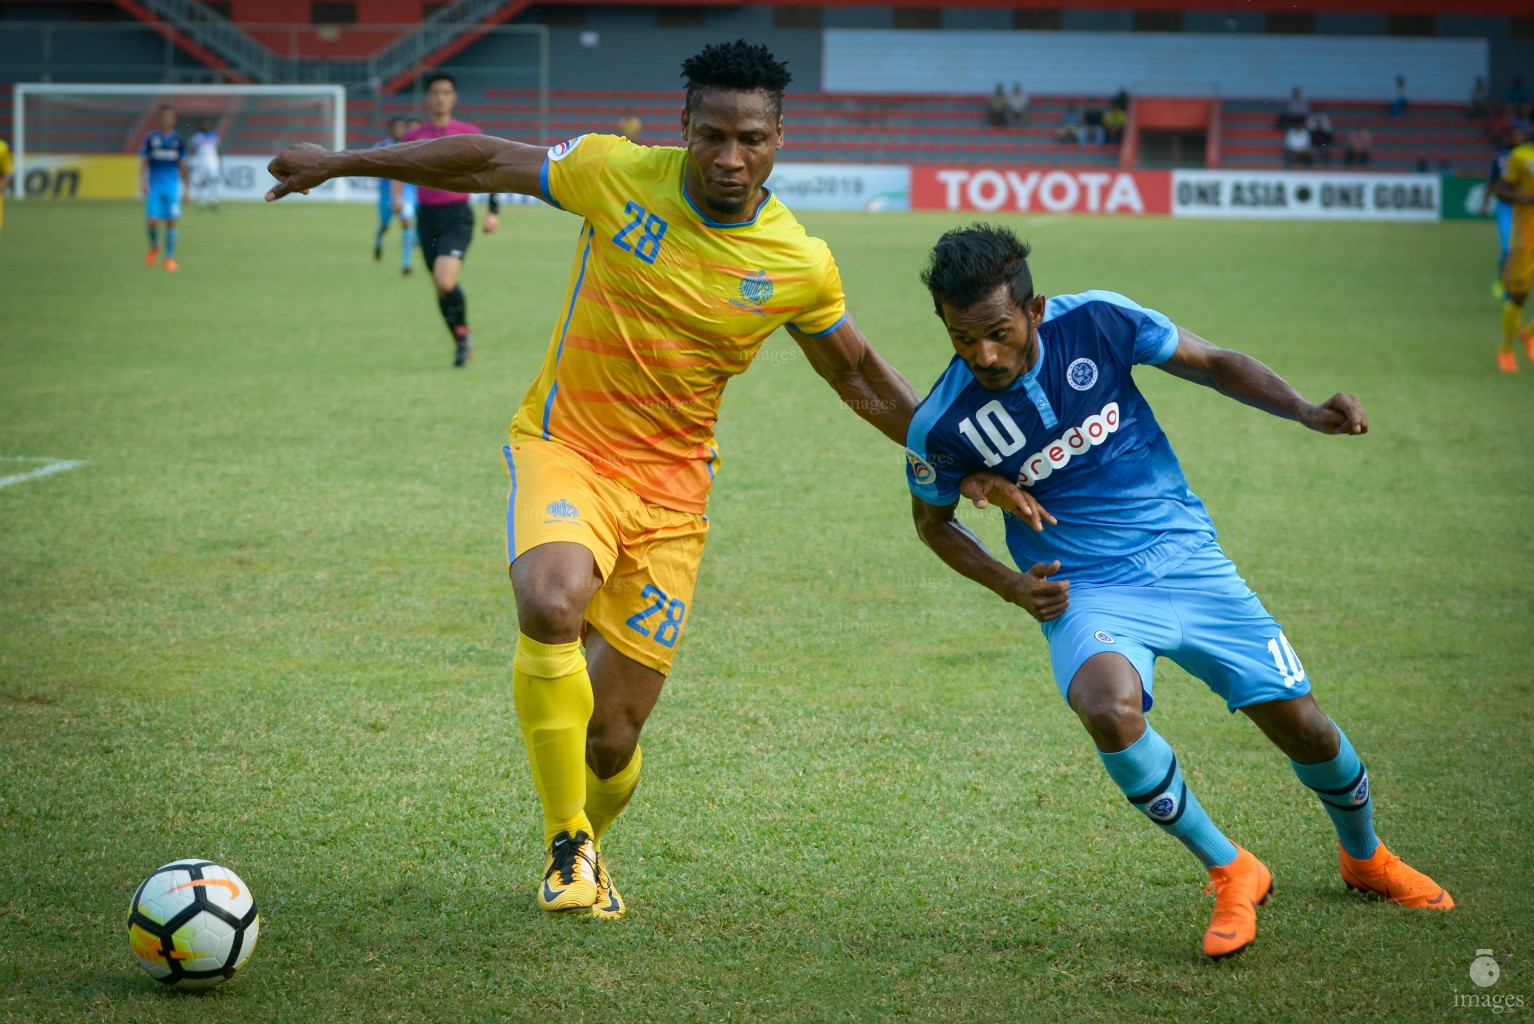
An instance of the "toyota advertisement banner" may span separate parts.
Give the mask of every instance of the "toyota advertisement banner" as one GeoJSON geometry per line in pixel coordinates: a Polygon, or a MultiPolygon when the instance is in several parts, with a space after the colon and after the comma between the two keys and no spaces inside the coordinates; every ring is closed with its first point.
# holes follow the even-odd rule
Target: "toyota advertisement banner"
{"type": "Polygon", "coordinates": [[[919,210],[958,210],[982,212],[1143,214],[1171,212],[1171,171],[1127,171],[1099,168],[963,167],[927,165],[911,167],[911,208],[919,210]]]}

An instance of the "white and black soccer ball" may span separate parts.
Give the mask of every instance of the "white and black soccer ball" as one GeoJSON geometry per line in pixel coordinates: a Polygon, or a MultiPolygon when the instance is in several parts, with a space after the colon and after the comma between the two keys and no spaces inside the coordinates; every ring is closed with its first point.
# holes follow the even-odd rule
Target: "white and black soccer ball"
{"type": "Polygon", "coordinates": [[[129,943],[144,971],[161,983],[178,988],[208,988],[231,978],[250,956],[259,935],[259,915],[249,888],[233,871],[207,860],[185,859],[161,866],[140,884],[133,897],[128,922],[129,943]]]}

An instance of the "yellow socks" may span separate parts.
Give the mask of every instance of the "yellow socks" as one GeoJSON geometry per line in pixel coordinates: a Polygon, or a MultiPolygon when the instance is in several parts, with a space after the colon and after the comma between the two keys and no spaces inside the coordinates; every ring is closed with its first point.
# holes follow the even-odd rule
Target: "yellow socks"
{"type": "Polygon", "coordinates": [[[637,745],[629,764],[614,776],[605,780],[599,779],[587,768],[585,781],[586,793],[585,812],[594,830],[592,834],[598,840],[626,806],[637,787],[642,765],[642,751],[637,745]]]}
{"type": "MultiPolygon", "coordinates": [[[[595,834],[583,808],[588,801],[585,753],[588,725],[593,709],[593,695],[584,655],[578,642],[548,645],[520,634],[513,663],[513,686],[515,706],[528,752],[534,784],[540,796],[544,818],[545,846],[561,831],[595,834]]],[[[637,754],[633,766],[637,781],[637,754]]]]}
{"type": "Polygon", "coordinates": [[[1503,338],[1500,348],[1500,352],[1509,353],[1513,352],[1514,342],[1523,312],[1523,307],[1509,300],[1503,302],[1501,323],[1503,338]]]}

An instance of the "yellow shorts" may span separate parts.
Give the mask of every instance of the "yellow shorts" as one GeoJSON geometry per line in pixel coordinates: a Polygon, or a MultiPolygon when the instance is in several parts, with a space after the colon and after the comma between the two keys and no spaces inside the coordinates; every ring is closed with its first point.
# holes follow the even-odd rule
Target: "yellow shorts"
{"type": "Polygon", "coordinates": [[[1519,244],[1519,239],[1515,238],[1508,252],[1503,271],[1503,285],[1507,292],[1516,295],[1526,295],[1534,282],[1534,247],[1519,244]]]}
{"type": "Polygon", "coordinates": [[[576,542],[591,551],[604,582],[585,610],[586,622],[622,654],[663,674],[670,671],[692,600],[708,526],[705,516],[651,505],[625,486],[601,475],[585,458],[559,442],[525,439],[502,448],[510,475],[507,517],[508,565],[534,547],[553,542],[576,542]]]}

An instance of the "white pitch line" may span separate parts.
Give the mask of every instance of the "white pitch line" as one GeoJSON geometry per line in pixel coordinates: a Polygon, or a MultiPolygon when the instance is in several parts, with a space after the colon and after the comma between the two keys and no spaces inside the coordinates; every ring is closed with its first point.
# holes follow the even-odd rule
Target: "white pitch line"
{"type": "MultiPolygon", "coordinates": [[[[28,472],[0,477],[0,489],[33,479],[67,471],[87,464],[85,460],[48,460],[49,464],[28,472]]],[[[14,458],[5,461],[45,461],[38,460],[14,458]]]]}

